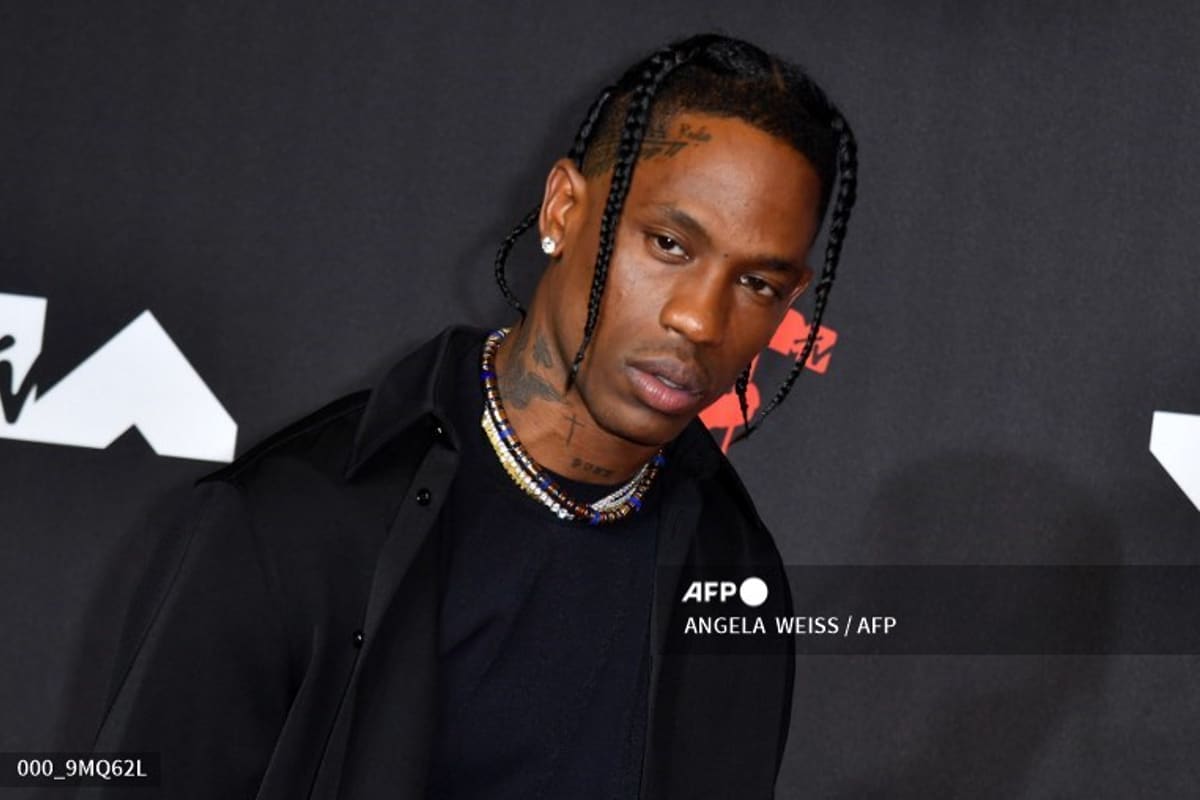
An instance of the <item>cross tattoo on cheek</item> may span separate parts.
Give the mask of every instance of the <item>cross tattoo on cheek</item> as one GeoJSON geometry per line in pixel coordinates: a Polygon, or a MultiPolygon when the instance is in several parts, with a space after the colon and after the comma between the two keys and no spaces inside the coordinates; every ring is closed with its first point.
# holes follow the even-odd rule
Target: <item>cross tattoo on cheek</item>
{"type": "Polygon", "coordinates": [[[576,415],[573,412],[569,417],[564,415],[563,418],[568,420],[570,423],[570,428],[565,442],[570,445],[574,431],[577,426],[583,426],[583,423],[578,422],[576,415]]]}

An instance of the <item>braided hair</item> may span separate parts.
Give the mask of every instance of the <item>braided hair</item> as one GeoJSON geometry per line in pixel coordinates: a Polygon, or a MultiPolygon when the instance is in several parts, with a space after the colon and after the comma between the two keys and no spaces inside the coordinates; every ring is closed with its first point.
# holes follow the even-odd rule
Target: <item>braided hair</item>
{"type": "MultiPolygon", "coordinates": [[[[525,318],[527,311],[509,287],[505,273],[505,265],[509,254],[517,239],[535,223],[541,208],[540,202],[528,212],[501,243],[494,261],[494,273],[496,281],[506,301],[525,318]]],[[[593,129],[598,118],[610,96],[612,87],[608,87],[601,92],[590,108],[570,150],[569,157],[582,169],[584,158],[593,129]]]]}
{"type": "MultiPolygon", "coordinates": [[[[744,425],[735,442],[747,437],[782,402],[801,373],[816,342],[856,196],[857,150],[853,133],[844,116],[802,68],[778,58],[745,41],[713,33],[696,35],[670,43],[627,69],[616,83],[603,89],[590,106],[568,155],[585,176],[594,177],[612,165],[611,185],[600,223],[600,240],[593,275],[582,342],[570,366],[567,388],[574,382],[597,323],[620,218],[644,137],[678,112],[686,111],[738,118],[793,145],[814,167],[822,183],[817,215],[822,218],[833,199],[822,271],[814,291],[815,299],[808,336],[786,379],[751,424],[746,396],[750,367],[746,367],[734,382],[744,425]]],[[[494,262],[495,279],[507,302],[525,318],[526,310],[508,286],[504,267],[515,241],[537,221],[540,204],[529,211],[501,243],[494,262]]]]}

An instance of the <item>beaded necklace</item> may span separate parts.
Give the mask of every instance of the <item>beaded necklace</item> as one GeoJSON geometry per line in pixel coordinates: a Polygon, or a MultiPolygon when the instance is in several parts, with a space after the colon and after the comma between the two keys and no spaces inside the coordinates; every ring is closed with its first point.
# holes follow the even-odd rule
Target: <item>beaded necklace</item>
{"type": "Polygon", "coordinates": [[[508,421],[499,394],[493,361],[500,342],[510,332],[508,327],[490,332],[484,345],[481,363],[481,374],[485,399],[481,425],[506,472],[523,491],[546,506],[561,519],[585,520],[594,525],[622,520],[642,507],[642,499],[666,461],[661,449],[626,483],[608,495],[591,503],[581,503],[570,498],[526,452],[508,421]]]}

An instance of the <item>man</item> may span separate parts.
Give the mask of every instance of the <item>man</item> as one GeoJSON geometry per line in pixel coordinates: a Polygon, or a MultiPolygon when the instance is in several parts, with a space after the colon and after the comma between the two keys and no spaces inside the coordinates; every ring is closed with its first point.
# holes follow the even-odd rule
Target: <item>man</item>
{"type": "Polygon", "coordinates": [[[843,118],[804,73],[742,41],[706,34],[675,43],[632,67],[592,105],[570,153],[550,168],[542,201],[502,243],[495,270],[502,290],[522,315],[510,329],[450,328],[397,364],[376,388],[331,403],[197,482],[195,509],[167,536],[133,608],[108,710],[95,749],[161,751],[164,797],[688,798],[771,797],[788,733],[794,664],[793,648],[734,657],[665,651],[685,572],[713,565],[751,569],[771,587],[765,614],[791,614],[791,601],[777,548],[736,475],[696,416],[732,384],[744,400],[746,368],[814,276],[805,259],[832,195],[830,233],[809,340],[792,373],[758,418],[783,400],[814,342],[854,198],[855,142],[843,118]],[[515,239],[536,222],[549,262],[527,312],[507,288],[503,263],[515,239]]]}

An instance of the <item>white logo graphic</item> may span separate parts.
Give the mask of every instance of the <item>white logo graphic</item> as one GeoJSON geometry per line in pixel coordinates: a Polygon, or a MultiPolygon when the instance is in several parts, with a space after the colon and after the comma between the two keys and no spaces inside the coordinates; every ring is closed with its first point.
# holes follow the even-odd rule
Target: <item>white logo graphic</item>
{"type": "Polygon", "coordinates": [[[149,310],[145,310],[44,394],[33,384],[30,372],[41,351],[47,302],[45,298],[0,293],[0,404],[4,413],[0,421],[0,438],[101,449],[106,448],[131,427],[136,427],[155,453],[164,456],[223,462],[232,461],[235,452],[237,425],[149,310]]]}
{"type": "Polygon", "coordinates": [[[692,581],[682,598],[683,602],[723,602],[738,594],[745,605],[755,607],[762,605],[768,597],[768,588],[765,582],[757,577],[748,577],[740,585],[732,581],[692,581]]]}
{"type": "Polygon", "coordinates": [[[1186,414],[1162,411],[1155,411],[1153,415],[1149,449],[1172,478],[1196,507],[1200,510],[1200,415],[1186,414]]]}
{"type": "Polygon", "coordinates": [[[762,605],[766,601],[768,594],[768,588],[764,580],[757,577],[751,577],[744,580],[739,589],[739,594],[744,604],[750,607],[757,607],[762,605]]]}

